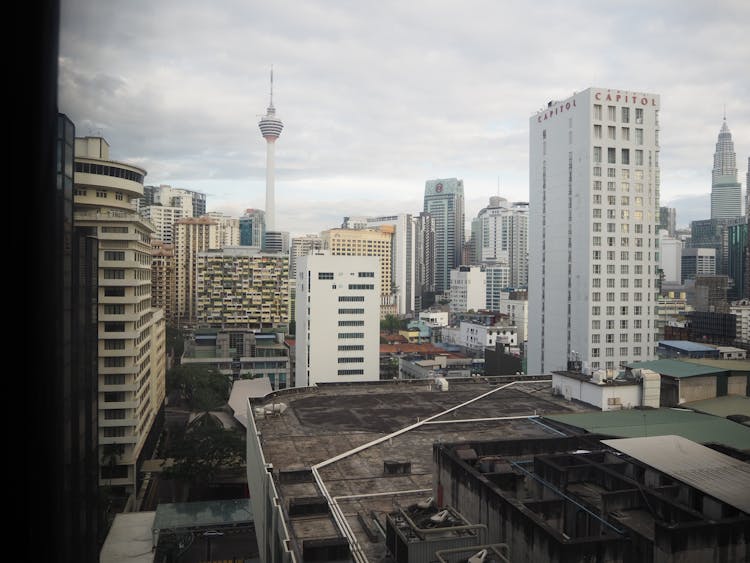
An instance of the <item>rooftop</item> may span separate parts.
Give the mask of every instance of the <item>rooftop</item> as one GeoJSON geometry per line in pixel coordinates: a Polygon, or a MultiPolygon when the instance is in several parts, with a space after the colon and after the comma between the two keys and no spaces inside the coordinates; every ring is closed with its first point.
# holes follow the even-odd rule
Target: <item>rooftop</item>
{"type": "Polygon", "coordinates": [[[272,465],[280,499],[289,515],[288,529],[293,544],[299,549],[303,542],[341,536],[341,532],[334,515],[342,514],[367,559],[375,562],[385,555],[385,544],[368,540],[370,531],[360,523],[360,516],[374,514],[385,529],[385,514],[429,497],[432,490],[433,443],[484,440],[559,436],[563,433],[543,423],[539,415],[555,413],[588,412],[588,407],[566,402],[552,395],[549,380],[530,377],[519,382],[507,377],[451,379],[449,391],[438,391],[427,381],[396,381],[367,384],[331,384],[305,389],[292,389],[275,393],[251,405],[266,413],[270,404],[284,403],[288,408],[278,415],[256,417],[255,424],[266,462],[272,465]],[[332,509],[324,510],[301,506],[316,497],[332,509]]]}
{"type": "Polygon", "coordinates": [[[657,360],[631,363],[626,365],[627,368],[634,369],[650,369],[662,375],[678,378],[700,376],[727,372],[727,368],[721,367],[714,367],[691,361],[686,361],[670,359],[657,360]]]}
{"type": "Polygon", "coordinates": [[[706,351],[711,351],[716,350],[716,346],[706,345],[690,341],[678,340],[662,340],[657,344],[679,349],[689,352],[706,351]]]}
{"type": "MultiPolygon", "coordinates": [[[[681,407],[716,416],[725,418],[734,415],[738,415],[746,417],[750,421],[750,397],[737,395],[728,395],[709,399],[687,402],[680,405],[681,407]]],[[[745,424],[750,424],[746,421],[745,424]]]]}
{"type": "Polygon", "coordinates": [[[682,409],[667,408],[657,409],[631,409],[616,411],[544,415],[547,420],[563,424],[572,429],[581,429],[587,432],[622,437],[640,437],[660,435],[677,435],[701,444],[722,444],[743,451],[750,451],[750,427],[722,418],[682,409]]]}

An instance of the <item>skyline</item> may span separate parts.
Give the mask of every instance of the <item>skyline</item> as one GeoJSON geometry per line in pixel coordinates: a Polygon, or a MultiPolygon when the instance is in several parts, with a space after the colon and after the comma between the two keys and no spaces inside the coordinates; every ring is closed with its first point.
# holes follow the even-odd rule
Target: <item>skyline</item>
{"type": "Polygon", "coordinates": [[[126,12],[106,3],[72,0],[61,5],[59,109],[75,122],[77,136],[102,134],[111,145],[113,158],[146,168],[145,185],[165,184],[207,193],[208,210],[239,216],[245,208],[265,208],[266,143],[257,131],[268,104],[268,72],[274,68],[274,105],[285,126],[276,148],[276,228],[296,234],[313,233],[339,225],[344,216],[421,212],[426,180],[455,177],[464,181],[467,225],[495,194],[512,201],[529,201],[529,119],[550,100],[559,100],[592,86],[658,94],[661,98],[661,206],[677,207],[677,226],[686,226],[690,220],[709,218],[712,158],[725,111],[737,155],[738,175],[743,187],[750,147],[750,82],[744,65],[750,56],[745,30],[750,18],[750,5],[739,1],[618,5],[590,13],[585,2],[543,2],[521,7],[472,2],[468,16],[451,3],[361,5],[356,12],[345,3],[265,4],[230,1],[208,7],[196,2],[134,2],[126,12]],[[584,33],[571,34],[566,22],[580,22],[584,33]]]}

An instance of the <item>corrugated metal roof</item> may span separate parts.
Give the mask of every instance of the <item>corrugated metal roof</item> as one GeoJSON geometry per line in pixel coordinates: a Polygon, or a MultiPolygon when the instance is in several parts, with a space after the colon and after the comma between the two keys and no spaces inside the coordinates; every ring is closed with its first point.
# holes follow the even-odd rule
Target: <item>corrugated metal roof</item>
{"type": "Polygon", "coordinates": [[[725,417],[732,415],[744,415],[750,417],[750,397],[734,395],[725,396],[702,400],[683,403],[680,406],[716,416],[725,417]]]}
{"type": "Polygon", "coordinates": [[[750,514],[750,465],[741,461],[696,443],[679,435],[666,435],[653,437],[601,440],[606,444],[713,497],[750,514]]]}
{"type": "Polygon", "coordinates": [[[691,362],[669,359],[663,359],[661,360],[647,361],[628,364],[626,367],[634,369],[649,369],[663,375],[680,378],[685,377],[690,377],[722,373],[727,370],[716,367],[713,367],[691,362]]]}
{"type": "Polygon", "coordinates": [[[546,415],[545,418],[593,433],[598,433],[621,437],[636,437],[670,435],[678,435],[699,443],[714,443],[723,444],[739,450],[750,451],[750,428],[727,419],[680,409],[661,408],[659,409],[630,409],[615,411],[568,414],[560,415],[546,415]]]}
{"type": "Polygon", "coordinates": [[[709,351],[716,350],[716,347],[714,346],[702,344],[690,341],[678,340],[664,340],[658,342],[659,345],[663,344],[670,347],[679,349],[681,350],[694,352],[695,351],[709,351]]]}
{"type": "Polygon", "coordinates": [[[685,358],[684,362],[698,364],[728,371],[746,371],[750,372],[750,360],[726,359],[693,358],[692,358],[685,358]]]}

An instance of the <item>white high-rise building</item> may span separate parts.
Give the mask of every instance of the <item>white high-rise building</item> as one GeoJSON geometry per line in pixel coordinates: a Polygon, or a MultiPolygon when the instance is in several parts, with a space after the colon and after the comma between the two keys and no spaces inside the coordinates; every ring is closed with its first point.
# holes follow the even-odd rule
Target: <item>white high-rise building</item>
{"type": "Polygon", "coordinates": [[[476,237],[475,244],[476,259],[482,263],[506,263],[510,269],[510,286],[517,288],[526,288],[528,281],[528,203],[524,202],[509,203],[507,199],[497,196],[491,196],[487,207],[480,210],[477,216],[472,222],[472,231],[476,237]]]}
{"type": "Polygon", "coordinates": [[[535,374],[567,369],[569,359],[580,361],[585,369],[616,369],[625,363],[655,359],[655,304],[658,267],[657,229],[659,204],[659,95],[600,88],[590,88],[561,101],[551,101],[530,118],[530,224],[535,226],[530,231],[528,373],[535,374]]]}
{"type": "Polygon", "coordinates": [[[717,141],[712,172],[711,205],[711,219],[733,219],[742,215],[742,204],[741,185],[737,180],[737,174],[736,155],[730,130],[727,125],[725,116],[717,141]]]}
{"type": "Polygon", "coordinates": [[[209,212],[205,215],[217,222],[218,226],[218,232],[220,248],[236,246],[240,246],[240,225],[239,218],[228,216],[221,212],[213,211],[215,212],[209,212]]]}
{"type": "Polygon", "coordinates": [[[377,256],[338,256],[321,251],[298,258],[296,285],[296,387],[312,386],[320,382],[358,382],[379,380],[380,277],[381,263],[377,256]]]}
{"type": "Polygon", "coordinates": [[[681,272],[682,268],[682,253],[684,245],[683,241],[679,239],[671,237],[666,230],[659,230],[659,267],[662,271],[663,283],[676,284],[682,283],[682,276],[681,272]]]}
{"type": "Polygon", "coordinates": [[[470,311],[478,311],[486,309],[486,275],[483,269],[479,266],[461,266],[450,271],[450,313],[460,313],[470,311]]]}

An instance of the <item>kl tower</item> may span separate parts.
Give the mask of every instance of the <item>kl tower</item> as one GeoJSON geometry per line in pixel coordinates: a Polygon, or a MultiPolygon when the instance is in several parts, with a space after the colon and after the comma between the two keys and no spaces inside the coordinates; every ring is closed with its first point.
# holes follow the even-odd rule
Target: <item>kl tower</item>
{"type": "Polygon", "coordinates": [[[270,80],[270,103],[267,109],[267,114],[260,119],[259,126],[263,137],[267,142],[266,183],[266,206],[265,213],[266,231],[276,231],[275,218],[275,142],[280,135],[283,128],[283,123],[275,114],[275,109],[273,103],[273,69],[271,69],[270,80]]]}

